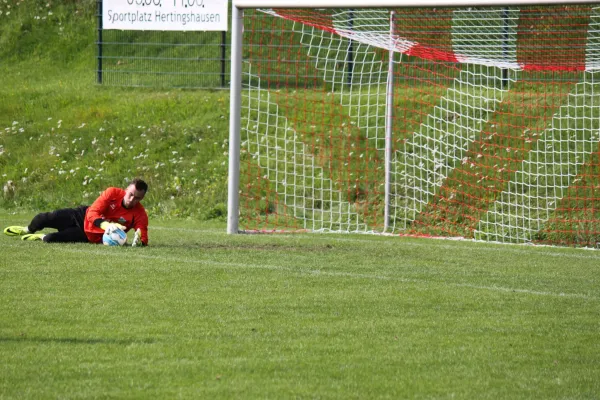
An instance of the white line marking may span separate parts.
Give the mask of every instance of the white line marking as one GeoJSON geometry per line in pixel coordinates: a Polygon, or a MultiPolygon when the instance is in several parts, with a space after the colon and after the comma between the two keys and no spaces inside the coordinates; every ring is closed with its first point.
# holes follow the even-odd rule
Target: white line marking
{"type": "MultiPolygon", "coordinates": [[[[143,254],[134,254],[127,252],[128,259],[134,258],[165,261],[173,263],[194,264],[213,266],[221,268],[257,269],[288,272],[308,276],[323,276],[378,280],[394,281],[406,283],[427,284],[435,283],[455,287],[461,287],[473,289],[501,292],[565,298],[572,298],[590,300],[600,300],[599,297],[576,293],[559,293],[544,291],[496,286],[488,286],[442,281],[434,281],[422,279],[407,278],[383,275],[345,272],[325,271],[314,269],[297,269],[278,265],[252,264],[221,262],[210,260],[201,260],[160,256],[143,254]]],[[[68,248],[64,248],[60,251],[79,254],[99,255],[105,257],[113,256],[116,258],[122,259],[123,254],[117,254],[111,255],[101,251],[82,249],[68,248]]],[[[16,245],[6,245],[0,244],[0,247],[19,247],[16,245]]]]}

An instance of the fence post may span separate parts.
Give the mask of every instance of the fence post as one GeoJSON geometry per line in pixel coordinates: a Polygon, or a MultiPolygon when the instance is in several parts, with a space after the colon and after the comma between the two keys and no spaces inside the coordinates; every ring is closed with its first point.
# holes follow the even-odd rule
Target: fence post
{"type": "Polygon", "coordinates": [[[97,0],[98,26],[97,28],[98,32],[98,40],[97,47],[98,45],[97,68],[97,83],[101,85],[103,81],[102,60],[102,43],[103,39],[102,35],[103,23],[103,18],[102,14],[103,8],[102,0],[97,0]]]}
{"type": "Polygon", "coordinates": [[[221,40],[221,87],[225,87],[226,63],[226,47],[227,33],[226,31],[222,31],[221,40]]]}

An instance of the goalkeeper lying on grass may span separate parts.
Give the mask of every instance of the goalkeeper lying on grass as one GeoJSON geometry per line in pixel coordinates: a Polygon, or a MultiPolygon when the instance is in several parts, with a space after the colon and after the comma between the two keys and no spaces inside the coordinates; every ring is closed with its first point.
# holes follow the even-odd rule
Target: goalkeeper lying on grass
{"type": "Polygon", "coordinates": [[[42,240],[48,243],[55,242],[70,243],[79,242],[102,243],[102,237],[105,231],[111,231],[117,228],[127,231],[133,228],[136,232],[132,245],[148,245],[148,215],[140,202],[144,197],[149,187],[143,180],[136,178],[130,183],[126,189],[111,187],[105,190],[94,202],[91,206],[80,206],[76,208],[59,209],[53,212],[41,213],[35,216],[27,227],[19,226],[10,226],[3,230],[5,234],[11,236],[21,236],[21,240],[42,240]],[[45,228],[53,228],[58,231],[46,234],[35,233],[45,228]]]}

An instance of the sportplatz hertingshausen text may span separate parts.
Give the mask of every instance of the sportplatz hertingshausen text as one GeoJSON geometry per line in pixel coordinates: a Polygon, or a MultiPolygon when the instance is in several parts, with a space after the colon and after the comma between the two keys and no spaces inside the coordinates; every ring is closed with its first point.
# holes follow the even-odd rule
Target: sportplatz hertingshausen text
{"type": "Polygon", "coordinates": [[[107,12],[110,23],[119,22],[129,22],[132,24],[136,23],[167,22],[180,23],[185,26],[188,23],[216,23],[220,22],[221,15],[214,13],[196,13],[192,11],[190,12],[167,12],[167,13],[156,11],[154,13],[146,12],[113,12],[111,9],[107,12]]]}

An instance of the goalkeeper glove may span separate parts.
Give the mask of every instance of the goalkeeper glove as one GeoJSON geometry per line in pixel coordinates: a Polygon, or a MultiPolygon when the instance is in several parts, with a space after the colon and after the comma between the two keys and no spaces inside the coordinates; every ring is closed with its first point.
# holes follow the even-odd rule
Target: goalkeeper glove
{"type": "Polygon", "coordinates": [[[142,245],[141,240],[141,230],[138,228],[135,232],[135,234],[132,243],[132,247],[140,246],[142,245]]]}
{"type": "Polygon", "coordinates": [[[120,229],[124,231],[126,227],[118,223],[116,223],[108,221],[105,221],[100,224],[100,228],[108,232],[111,232],[117,229],[120,229]]]}

